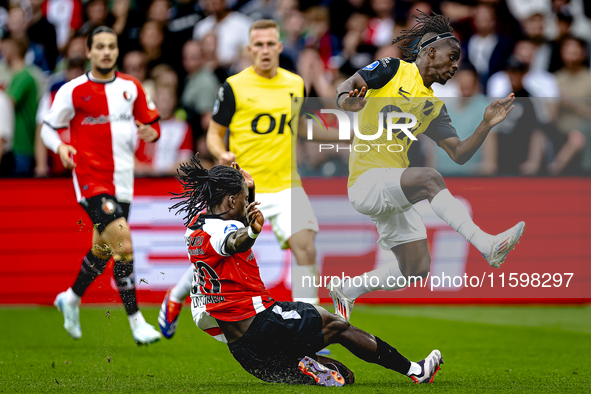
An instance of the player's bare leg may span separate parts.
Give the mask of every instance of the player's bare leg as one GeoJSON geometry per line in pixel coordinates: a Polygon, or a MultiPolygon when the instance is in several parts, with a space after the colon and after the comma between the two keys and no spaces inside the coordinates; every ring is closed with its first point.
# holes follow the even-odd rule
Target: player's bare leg
{"type": "Polygon", "coordinates": [[[403,191],[408,201],[414,204],[420,201],[427,199],[435,213],[451,227],[479,250],[491,266],[498,268],[504,261],[507,255],[515,246],[524,231],[525,223],[521,222],[505,232],[494,236],[483,231],[473,222],[467,209],[460,201],[451,195],[439,173],[431,168],[407,168],[402,174],[400,182],[403,191]]]}
{"type": "Polygon", "coordinates": [[[160,339],[160,333],[147,323],[138,308],[135,287],[135,280],[133,270],[133,250],[131,238],[131,233],[126,219],[121,217],[108,224],[102,234],[100,234],[94,249],[103,250],[108,250],[115,262],[113,271],[118,290],[128,317],[134,340],[140,344],[145,344],[154,342],[160,339]]]}
{"type": "Polygon", "coordinates": [[[348,280],[337,286],[329,286],[330,294],[335,304],[335,313],[349,321],[356,298],[364,294],[378,290],[395,290],[403,288],[418,280],[426,277],[430,270],[431,260],[427,240],[423,239],[395,246],[391,249],[397,259],[384,264],[372,271],[365,273],[361,277],[348,280]],[[369,279],[377,277],[378,282],[369,279]],[[353,284],[361,284],[356,286],[353,284]]]}
{"type": "Polygon", "coordinates": [[[325,344],[339,343],[346,348],[357,357],[367,362],[377,364],[400,373],[411,378],[416,383],[424,383],[431,382],[433,377],[440,367],[443,362],[439,351],[435,350],[425,359],[417,363],[410,361],[391,346],[379,338],[360,329],[352,325],[340,316],[330,313],[325,309],[319,306],[315,306],[323,320],[323,329],[325,344]]]}
{"type": "Polygon", "coordinates": [[[288,242],[296,260],[296,265],[292,267],[292,296],[295,301],[300,301],[318,305],[318,288],[314,286],[303,286],[302,278],[311,278],[311,283],[318,283],[318,267],[316,263],[316,252],[314,242],[316,232],[308,229],[304,229],[292,235],[288,242]]]}

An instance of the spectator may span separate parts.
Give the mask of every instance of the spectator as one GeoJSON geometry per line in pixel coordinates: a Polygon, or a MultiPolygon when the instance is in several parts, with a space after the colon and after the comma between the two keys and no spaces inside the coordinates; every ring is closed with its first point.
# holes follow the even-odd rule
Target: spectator
{"type": "Polygon", "coordinates": [[[150,73],[154,67],[160,64],[167,63],[169,59],[163,52],[164,34],[163,29],[159,22],[153,21],[148,21],[143,26],[140,33],[140,44],[147,57],[147,65],[148,73],[150,73]]]}
{"type": "MultiPolygon", "coordinates": [[[[591,141],[591,102],[588,97],[591,97],[591,75],[589,69],[583,64],[587,57],[586,50],[586,43],[580,39],[570,36],[564,39],[560,50],[562,61],[564,65],[562,69],[555,73],[560,89],[562,98],[556,124],[562,134],[569,133],[573,130],[577,130],[583,133],[586,137],[587,141],[591,141]]],[[[585,173],[591,173],[591,144],[587,144],[582,156],[581,166],[585,173]]]]}
{"type": "MultiPolygon", "coordinates": [[[[65,83],[84,74],[86,67],[86,60],[82,58],[73,58],[68,61],[67,69],[64,73],[58,74],[61,78],[56,78],[51,84],[48,91],[44,95],[39,103],[36,116],[37,128],[37,132],[35,142],[35,161],[36,163],[34,171],[36,177],[59,176],[70,176],[72,171],[65,168],[59,156],[46,148],[40,137],[41,126],[43,125],[43,118],[48,113],[57,92],[65,83]]],[[[66,144],[70,144],[70,132],[69,128],[57,130],[60,138],[66,144]]]]}
{"type": "Polygon", "coordinates": [[[65,48],[70,38],[74,35],[76,31],[80,29],[83,23],[83,8],[81,0],[46,0],[42,5],[43,12],[48,21],[54,25],[56,32],[58,50],[62,52],[65,48]]]}
{"type": "Polygon", "coordinates": [[[551,51],[551,47],[544,35],[544,15],[540,12],[534,10],[524,19],[521,22],[524,35],[534,44],[534,51],[533,58],[530,64],[530,70],[537,70],[548,71],[550,67],[551,51]]]}
{"type": "Polygon", "coordinates": [[[375,13],[375,17],[371,18],[368,25],[369,31],[369,40],[372,45],[379,47],[390,43],[393,38],[395,23],[393,18],[394,8],[394,0],[370,0],[371,9],[375,13]]]}
{"type": "MultiPolygon", "coordinates": [[[[301,12],[296,10],[285,15],[283,22],[283,51],[281,55],[289,59],[292,64],[296,64],[300,51],[305,48],[304,36],[305,20],[301,12]]],[[[280,67],[285,68],[281,63],[280,67]]]]}
{"type": "Polygon", "coordinates": [[[0,177],[9,176],[13,171],[13,159],[11,153],[14,135],[14,112],[12,103],[8,95],[0,87],[0,177]]]}
{"type": "Polygon", "coordinates": [[[11,38],[3,37],[1,48],[5,60],[13,73],[13,78],[7,92],[14,106],[14,137],[12,150],[14,159],[14,176],[32,176],[34,165],[34,154],[35,132],[36,128],[35,121],[35,116],[37,109],[37,86],[34,78],[25,63],[25,55],[27,51],[27,43],[11,38]]]}
{"type": "Polygon", "coordinates": [[[212,70],[218,79],[221,84],[227,79],[229,75],[227,71],[221,66],[217,56],[217,46],[218,41],[217,37],[214,33],[210,33],[205,36],[201,42],[203,55],[205,66],[212,70]]]}
{"type": "MultiPolygon", "coordinates": [[[[60,72],[64,72],[67,68],[68,63],[68,59],[86,59],[86,37],[75,34],[66,47],[65,56],[57,64],[55,70],[56,73],[60,72]]],[[[87,60],[87,67],[84,68],[87,70],[91,67],[87,60]]]]}
{"type": "Polygon", "coordinates": [[[31,65],[33,64],[39,67],[45,73],[49,74],[50,68],[44,47],[37,43],[30,42],[27,33],[27,26],[26,15],[24,9],[20,7],[12,7],[9,11],[7,26],[8,29],[12,38],[21,42],[27,45],[27,52],[25,58],[26,63],[31,65]]]}
{"type": "Polygon", "coordinates": [[[175,175],[179,164],[190,160],[193,155],[193,141],[191,128],[187,122],[176,117],[174,112],[177,102],[177,95],[175,90],[168,86],[157,86],[154,101],[160,115],[161,138],[156,142],[147,143],[140,140],[136,155],[136,161],[135,172],[136,176],[160,176],[165,175],[170,176],[175,175]]]}
{"type": "Polygon", "coordinates": [[[464,48],[464,55],[476,70],[481,84],[485,87],[490,76],[495,73],[502,70],[506,58],[509,57],[512,51],[512,44],[510,39],[499,34],[496,27],[497,21],[495,12],[493,8],[486,4],[481,4],[476,7],[473,20],[475,32],[468,40],[464,48]]]}
{"type": "MultiPolygon", "coordinates": [[[[536,51],[536,45],[530,40],[521,40],[516,43],[514,49],[513,56],[527,67],[528,71],[523,79],[523,87],[534,97],[560,97],[560,91],[555,76],[547,71],[530,67],[534,59],[536,51]]],[[[487,85],[487,94],[491,97],[503,97],[511,92],[511,82],[508,74],[504,71],[499,71],[490,77],[487,85]]]]}
{"type": "Polygon", "coordinates": [[[305,38],[305,43],[306,47],[315,48],[318,52],[322,61],[324,68],[328,68],[329,61],[332,57],[340,52],[340,44],[336,36],[335,36],[329,31],[330,27],[330,18],[327,7],[313,7],[305,12],[308,29],[305,38]]]}
{"type": "Polygon", "coordinates": [[[203,0],[205,13],[209,16],[196,24],[194,29],[193,36],[195,40],[203,40],[207,34],[214,32],[217,38],[217,57],[222,67],[228,67],[237,59],[241,52],[249,43],[249,29],[252,22],[249,18],[244,15],[237,12],[230,11],[227,7],[224,0],[203,0]]]}
{"type": "Polygon", "coordinates": [[[56,31],[53,25],[47,20],[43,14],[42,9],[43,0],[29,0],[31,8],[32,16],[28,26],[27,33],[30,42],[35,43],[42,49],[42,54],[45,58],[47,63],[48,71],[52,72],[55,68],[58,55],[56,31]]]}
{"type": "Polygon", "coordinates": [[[330,97],[335,96],[335,92],[326,76],[326,72],[319,54],[317,50],[311,48],[307,48],[301,52],[297,65],[297,73],[303,78],[306,91],[308,97],[330,97]]]}
{"type": "Polygon", "coordinates": [[[123,62],[122,71],[127,74],[131,75],[139,80],[146,94],[150,97],[154,97],[155,93],[155,85],[153,80],[147,78],[147,57],[145,53],[137,50],[135,51],[131,51],[125,54],[123,58],[123,62]]]}
{"type": "Polygon", "coordinates": [[[96,28],[102,25],[110,27],[115,23],[115,17],[107,11],[107,0],[90,0],[86,6],[86,21],[78,31],[79,34],[86,36],[96,28]]]}
{"type": "Polygon", "coordinates": [[[182,94],[181,101],[182,106],[187,110],[189,116],[189,120],[192,125],[197,126],[201,134],[208,129],[216,97],[216,93],[220,85],[217,79],[211,70],[204,66],[204,60],[201,45],[199,42],[191,40],[184,44],[182,55],[183,66],[187,74],[184,90],[182,94]]]}

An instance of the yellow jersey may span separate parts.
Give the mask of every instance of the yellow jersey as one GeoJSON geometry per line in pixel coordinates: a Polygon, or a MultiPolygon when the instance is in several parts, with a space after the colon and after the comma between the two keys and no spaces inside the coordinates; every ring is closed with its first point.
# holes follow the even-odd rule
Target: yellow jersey
{"type": "Polygon", "coordinates": [[[298,119],[304,95],[304,84],[301,77],[279,67],[276,76],[270,79],[257,75],[252,66],[235,75],[229,77],[220,89],[213,111],[213,120],[219,124],[228,127],[230,132],[229,148],[236,156],[236,161],[254,177],[257,193],[274,193],[293,187],[301,186],[301,181],[297,170],[295,153],[297,138],[298,119]]]}
{"type": "Polygon", "coordinates": [[[365,96],[367,100],[365,107],[358,112],[358,129],[360,134],[366,136],[380,135],[373,140],[365,140],[355,136],[350,154],[348,187],[352,186],[360,175],[371,168],[405,168],[409,167],[408,150],[413,140],[399,128],[395,128],[388,140],[387,125],[388,113],[404,113],[416,116],[416,125],[410,126],[412,119],[394,115],[391,119],[391,124],[410,124],[406,131],[414,136],[423,133],[438,143],[444,139],[458,136],[442,101],[435,97],[433,90],[426,87],[416,65],[394,58],[385,58],[374,62],[357,72],[365,81],[368,89],[365,96]]]}

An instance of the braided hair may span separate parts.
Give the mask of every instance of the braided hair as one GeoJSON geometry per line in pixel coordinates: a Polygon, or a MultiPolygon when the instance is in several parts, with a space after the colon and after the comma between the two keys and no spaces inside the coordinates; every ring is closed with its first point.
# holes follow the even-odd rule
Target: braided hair
{"type": "Polygon", "coordinates": [[[427,35],[436,35],[444,33],[452,33],[453,29],[450,24],[449,19],[441,15],[434,13],[430,16],[423,12],[424,11],[417,10],[420,15],[413,15],[411,16],[417,20],[417,24],[408,30],[403,30],[400,35],[392,40],[391,45],[401,42],[405,45],[398,46],[402,52],[403,60],[409,62],[415,62],[419,53],[419,46],[423,38],[427,35]]]}
{"type": "Polygon", "coordinates": [[[179,193],[170,193],[174,195],[171,199],[179,199],[183,200],[169,208],[169,210],[177,209],[175,215],[186,211],[185,222],[185,226],[188,226],[193,218],[205,208],[213,207],[220,204],[226,195],[239,193],[242,189],[244,180],[242,174],[237,170],[231,167],[221,165],[215,166],[209,170],[206,169],[202,166],[197,153],[191,158],[190,162],[182,163],[177,171],[177,178],[183,187],[184,191],[179,193]]]}

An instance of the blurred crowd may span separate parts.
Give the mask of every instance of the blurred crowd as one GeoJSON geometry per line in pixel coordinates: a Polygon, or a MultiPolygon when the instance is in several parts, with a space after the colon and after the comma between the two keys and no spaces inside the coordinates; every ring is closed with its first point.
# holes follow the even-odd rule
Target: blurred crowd
{"type": "MultiPolygon", "coordinates": [[[[389,43],[400,31],[414,27],[414,17],[419,11],[440,13],[449,18],[462,45],[461,67],[454,79],[445,85],[433,85],[436,95],[444,99],[460,138],[466,138],[475,130],[491,97],[502,97],[514,91],[518,99],[511,117],[494,130],[476,156],[462,167],[455,164],[426,137],[413,144],[410,165],[435,167],[445,175],[591,175],[591,75],[588,64],[591,45],[591,1],[579,0],[198,0],[0,0],[0,176],[69,176],[56,156],[42,145],[39,136],[40,126],[56,92],[64,83],[87,72],[86,37],[96,26],[108,25],[119,35],[118,69],[139,79],[161,114],[162,137],[157,143],[144,145],[136,154],[137,176],[173,175],[178,164],[197,151],[208,166],[215,164],[207,150],[205,139],[217,91],[226,78],[251,65],[247,49],[249,24],[258,19],[271,18],[279,22],[284,50],[279,64],[303,77],[308,97],[335,97],[336,87],[360,68],[382,57],[401,57],[399,49],[389,43]]],[[[303,176],[347,175],[347,152],[319,153],[317,144],[299,141],[298,165],[303,176]]],[[[59,130],[64,143],[69,141],[68,130],[59,130]]]]}

